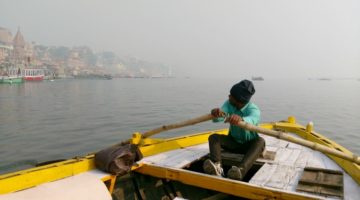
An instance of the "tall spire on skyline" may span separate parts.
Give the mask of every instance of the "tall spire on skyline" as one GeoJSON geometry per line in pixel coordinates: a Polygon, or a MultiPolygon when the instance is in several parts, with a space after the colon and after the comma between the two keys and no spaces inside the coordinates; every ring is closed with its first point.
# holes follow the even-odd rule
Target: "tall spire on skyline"
{"type": "Polygon", "coordinates": [[[25,41],[23,36],[20,30],[20,27],[18,27],[18,30],[13,40],[13,43],[14,47],[20,47],[24,48],[25,46],[25,41]]]}
{"type": "Polygon", "coordinates": [[[18,27],[18,30],[13,40],[13,48],[14,46],[13,54],[13,58],[18,61],[24,62],[26,58],[25,53],[25,47],[26,43],[22,34],[20,31],[20,27],[18,27]]]}

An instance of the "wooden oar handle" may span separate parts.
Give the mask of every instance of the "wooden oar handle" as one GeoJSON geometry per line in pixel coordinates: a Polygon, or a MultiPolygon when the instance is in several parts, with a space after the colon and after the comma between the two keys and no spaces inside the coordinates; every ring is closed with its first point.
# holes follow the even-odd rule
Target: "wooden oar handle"
{"type": "Polygon", "coordinates": [[[353,162],[359,165],[360,165],[360,157],[353,154],[347,154],[317,143],[308,141],[300,138],[293,137],[283,132],[267,129],[262,128],[248,123],[243,121],[238,122],[238,126],[244,129],[252,131],[266,135],[274,137],[291,142],[302,145],[321,152],[324,153],[330,154],[337,157],[353,162]]]}
{"type": "MultiPolygon", "coordinates": [[[[243,121],[240,121],[237,125],[241,128],[277,138],[305,146],[318,151],[342,158],[360,165],[360,157],[353,154],[347,154],[317,143],[312,142],[302,139],[293,137],[289,135],[282,132],[263,128],[253,125],[243,121]]],[[[188,120],[178,123],[167,125],[162,126],[158,128],[148,131],[142,134],[142,138],[146,138],[158,133],[165,131],[192,125],[210,120],[215,118],[211,114],[207,114],[202,116],[188,120]]]]}
{"type": "Polygon", "coordinates": [[[146,138],[158,133],[169,130],[183,127],[187,126],[192,125],[210,120],[214,118],[211,114],[207,114],[202,116],[188,120],[178,123],[168,125],[164,125],[155,129],[148,131],[142,134],[142,138],[146,138]]]}

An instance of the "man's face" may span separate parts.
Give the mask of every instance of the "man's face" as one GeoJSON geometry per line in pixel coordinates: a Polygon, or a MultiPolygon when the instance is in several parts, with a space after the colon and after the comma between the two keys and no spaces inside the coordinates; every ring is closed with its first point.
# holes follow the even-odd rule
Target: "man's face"
{"type": "Polygon", "coordinates": [[[236,100],[232,95],[229,95],[229,100],[230,104],[234,106],[238,109],[240,109],[244,107],[245,105],[245,104],[241,102],[236,100]]]}

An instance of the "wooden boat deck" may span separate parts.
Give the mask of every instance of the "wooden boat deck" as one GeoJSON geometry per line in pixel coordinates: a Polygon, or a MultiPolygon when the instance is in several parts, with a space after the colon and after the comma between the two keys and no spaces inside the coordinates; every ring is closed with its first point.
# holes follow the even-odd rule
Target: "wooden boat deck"
{"type": "Polygon", "coordinates": [[[209,148],[207,143],[206,143],[198,145],[174,150],[159,154],[156,155],[143,158],[140,162],[156,165],[164,167],[180,168],[184,168],[185,167],[191,163],[205,156],[209,153],[209,148]]]}
{"type": "Polygon", "coordinates": [[[43,184],[18,192],[0,195],[0,200],[50,200],[48,199],[56,200],[73,199],[100,200],[98,199],[107,200],[111,200],[112,198],[107,188],[101,180],[110,175],[106,173],[96,169],[94,169],[68,178],[43,184]]]}
{"type": "MultiPolygon", "coordinates": [[[[360,195],[360,188],[356,182],[333,161],[325,155],[309,148],[268,136],[262,135],[266,142],[266,150],[269,151],[276,152],[275,159],[273,160],[268,160],[259,158],[258,161],[264,164],[249,181],[250,184],[254,184],[263,187],[265,187],[296,192],[296,188],[303,173],[305,167],[312,167],[324,169],[338,170],[343,172],[344,192],[344,199],[357,199],[360,195]]],[[[185,168],[185,167],[207,155],[209,152],[208,143],[175,150],[143,158],[140,162],[162,167],[175,168],[185,168]]],[[[330,197],[336,199],[338,198],[330,197]]]]}

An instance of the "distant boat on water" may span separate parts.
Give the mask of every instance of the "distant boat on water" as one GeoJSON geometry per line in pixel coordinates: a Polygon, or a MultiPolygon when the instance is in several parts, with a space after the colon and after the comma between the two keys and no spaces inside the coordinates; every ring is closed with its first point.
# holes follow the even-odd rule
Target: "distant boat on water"
{"type": "Polygon", "coordinates": [[[23,81],[23,75],[22,77],[20,69],[17,69],[13,67],[4,72],[5,73],[0,74],[0,83],[9,84],[22,83],[23,81]]]}
{"type": "Polygon", "coordinates": [[[105,79],[110,80],[114,78],[110,75],[108,74],[105,74],[104,77],[105,79]]]}
{"type": "Polygon", "coordinates": [[[23,72],[24,80],[27,81],[41,81],[43,80],[45,75],[44,70],[45,69],[33,68],[25,68],[24,70],[23,68],[23,72]]]}
{"type": "Polygon", "coordinates": [[[23,77],[19,76],[0,76],[0,83],[5,83],[3,84],[7,83],[9,84],[22,83],[23,81],[23,77]]]}
{"type": "Polygon", "coordinates": [[[262,81],[265,79],[263,77],[259,76],[253,76],[251,79],[254,81],[262,81]]]}
{"type": "Polygon", "coordinates": [[[97,79],[110,80],[114,78],[109,74],[102,74],[104,75],[100,74],[81,74],[77,75],[74,75],[74,78],[77,79],[97,79]]]}
{"type": "Polygon", "coordinates": [[[324,81],[330,81],[332,79],[328,78],[320,78],[317,80],[324,81]]]}

